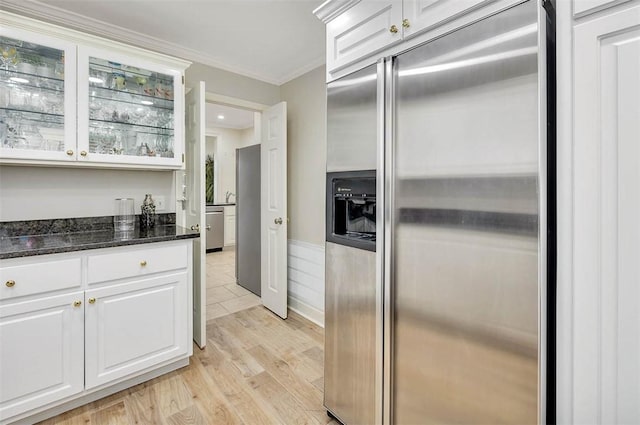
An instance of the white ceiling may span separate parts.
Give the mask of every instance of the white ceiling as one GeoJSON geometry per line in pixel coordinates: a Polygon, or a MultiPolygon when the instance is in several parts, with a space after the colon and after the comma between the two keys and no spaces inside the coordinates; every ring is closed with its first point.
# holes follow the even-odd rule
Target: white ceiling
{"type": "Polygon", "coordinates": [[[2,0],[4,8],[57,23],[102,35],[108,32],[111,38],[126,42],[137,38],[141,47],[159,49],[167,54],[202,63],[279,85],[322,65],[325,60],[325,35],[324,24],[311,13],[324,0],[39,0],[2,0]]]}
{"type": "Polygon", "coordinates": [[[250,111],[239,109],[217,104],[206,103],[206,129],[218,127],[236,129],[240,130],[254,127],[254,113],[250,111]],[[218,119],[218,115],[223,115],[225,119],[218,119]]]}

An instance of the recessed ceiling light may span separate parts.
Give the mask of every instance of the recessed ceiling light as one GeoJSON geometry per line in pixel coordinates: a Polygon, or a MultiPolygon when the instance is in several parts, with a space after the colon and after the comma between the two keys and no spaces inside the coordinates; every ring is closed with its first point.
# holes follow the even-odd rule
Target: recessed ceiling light
{"type": "Polygon", "coordinates": [[[153,105],[153,102],[147,100],[143,100],[142,99],[141,104],[146,105],[153,105]]]}
{"type": "Polygon", "coordinates": [[[88,77],[89,81],[93,83],[102,84],[104,83],[104,80],[100,78],[94,77],[88,77]]]}
{"type": "Polygon", "coordinates": [[[13,82],[20,83],[29,83],[29,80],[23,78],[17,77],[10,77],[9,80],[13,82]]]}
{"type": "Polygon", "coordinates": [[[221,114],[220,114],[216,117],[220,120],[224,120],[225,116],[221,114]]]}

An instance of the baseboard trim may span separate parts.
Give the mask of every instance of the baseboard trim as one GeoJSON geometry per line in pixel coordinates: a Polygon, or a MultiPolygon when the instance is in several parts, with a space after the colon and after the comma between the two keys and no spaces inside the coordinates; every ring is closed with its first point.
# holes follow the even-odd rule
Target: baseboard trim
{"type": "Polygon", "coordinates": [[[302,316],[321,327],[324,328],[324,312],[321,311],[311,306],[304,302],[292,297],[288,297],[288,308],[293,311],[302,316]]]}

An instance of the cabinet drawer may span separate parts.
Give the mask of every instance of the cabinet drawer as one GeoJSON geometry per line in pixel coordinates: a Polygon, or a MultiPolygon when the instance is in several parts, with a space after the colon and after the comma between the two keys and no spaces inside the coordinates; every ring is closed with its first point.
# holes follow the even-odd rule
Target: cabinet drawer
{"type": "Polygon", "coordinates": [[[141,276],[156,273],[187,268],[188,255],[186,244],[155,247],[139,247],[120,250],[116,252],[88,256],[88,263],[87,278],[89,284],[105,281],[141,276]]]}
{"type": "MultiPolygon", "coordinates": [[[[72,258],[49,261],[30,262],[11,266],[12,265],[0,267],[0,300],[42,293],[81,286],[81,258],[72,258]]],[[[41,256],[37,258],[41,261],[41,256]]]]}

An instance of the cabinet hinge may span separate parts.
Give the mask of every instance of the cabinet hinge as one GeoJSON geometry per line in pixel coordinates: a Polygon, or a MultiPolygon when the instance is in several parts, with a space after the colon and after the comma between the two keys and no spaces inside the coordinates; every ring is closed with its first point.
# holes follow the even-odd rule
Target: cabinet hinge
{"type": "Polygon", "coordinates": [[[183,74],[182,79],[182,83],[184,86],[185,82],[185,77],[183,74]]]}
{"type": "Polygon", "coordinates": [[[182,157],[182,163],[186,162],[185,161],[185,155],[183,152],[182,157]]]}

